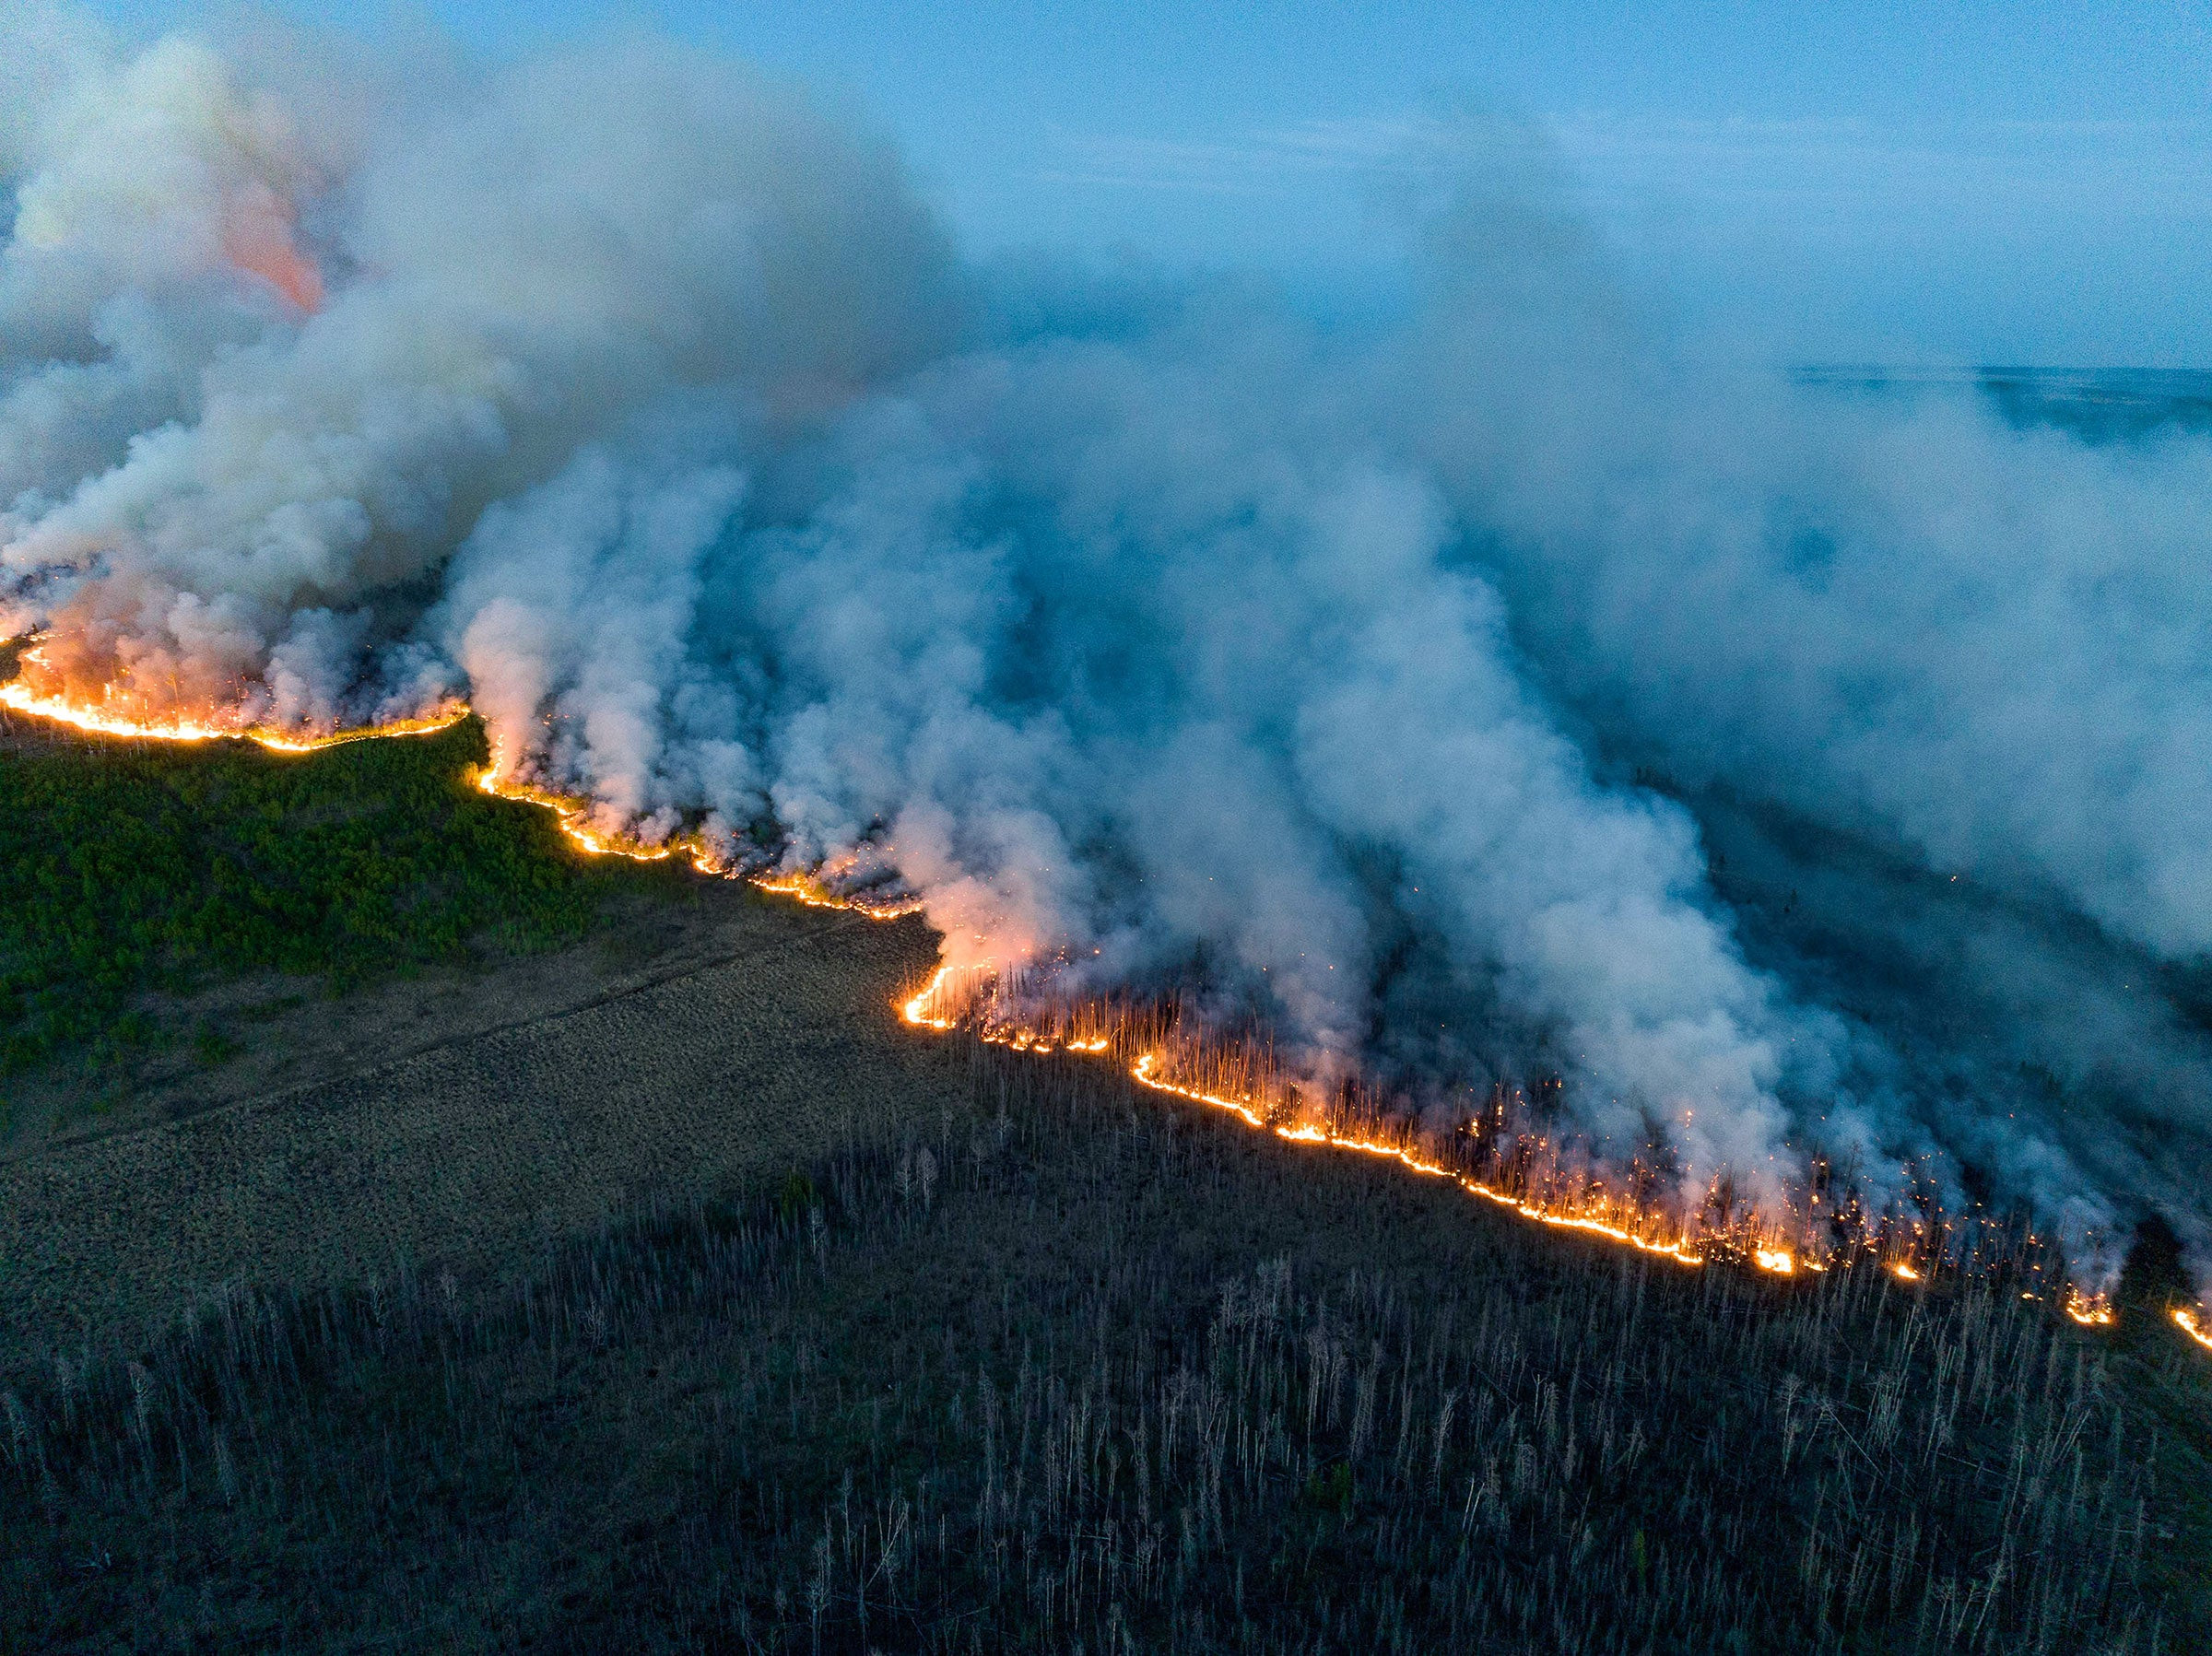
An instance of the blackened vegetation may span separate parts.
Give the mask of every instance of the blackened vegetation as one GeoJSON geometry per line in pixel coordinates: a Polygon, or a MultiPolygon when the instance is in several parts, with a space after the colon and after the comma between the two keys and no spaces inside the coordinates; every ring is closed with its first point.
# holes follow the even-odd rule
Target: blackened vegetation
{"type": "Polygon", "coordinates": [[[1678,1265],[1539,1230],[1381,1162],[1295,1146],[1133,1089],[1104,1067],[974,1049],[974,1110],[895,1145],[863,1145],[728,1206],[661,1212],[545,1258],[524,1281],[468,1284],[429,1266],[327,1298],[236,1289],[198,1301],[136,1353],[54,1358],[10,1378],[0,1428],[0,1647],[884,1650],[2145,1651],[2194,1648],[2205,1636],[2209,1367],[2147,1318],[2109,1337],[2077,1331],[2012,1287],[1909,1287],[1870,1269],[1784,1282],[1678,1265]]]}

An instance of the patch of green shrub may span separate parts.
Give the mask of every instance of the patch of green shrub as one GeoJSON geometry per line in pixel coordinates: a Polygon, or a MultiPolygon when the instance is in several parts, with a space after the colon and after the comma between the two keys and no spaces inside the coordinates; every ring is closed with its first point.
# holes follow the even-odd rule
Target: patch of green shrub
{"type": "Polygon", "coordinates": [[[188,747],[56,743],[0,749],[0,1074],[16,1073],[70,1052],[96,1067],[146,1043],[159,1029],[142,1004],[149,992],[182,992],[221,978],[262,969],[322,976],[335,992],[414,964],[461,958],[483,945],[527,951],[577,937],[618,884],[655,877],[653,871],[578,857],[543,810],[483,795],[467,779],[486,757],[482,726],[472,720],[429,738],[356,742],[302,757],[273,754],[241,741],[188,747]]]}

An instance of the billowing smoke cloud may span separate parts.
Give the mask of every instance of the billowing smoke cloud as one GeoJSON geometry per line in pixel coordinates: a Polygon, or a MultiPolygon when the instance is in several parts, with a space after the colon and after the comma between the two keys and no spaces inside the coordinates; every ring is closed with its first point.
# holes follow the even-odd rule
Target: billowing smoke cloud
{"type": "Polygon", "coordinates": [[[691,388],[732,422],[769,425],[815,412],[935,347],[950,312],[952,274],[938,236],[882,148],[847,139],[794,97],[732,69],[650,46],[538,62],[413,107],[399,87],[370,112],[344,100],[330,132],[322,82],[257,84],[204,45],[173,40],[50,88],[24,126],[13,232],[0,262],[0,339],[8,375],[0,427],[0,498],[7,498],[6,568],[50,622],[56,669],[151,709],[245,702],[265,714],[265,666],[282,651],[309,719],[337,718],[359,686],[355,659],[317,651],[349,635],[323,617],[430,577],[490,503],[540,480],[629,414],[691,388]]]}
{"type": "Polygon", "coordinates": [[[1252,300],[1197,291],[1107,321],[1088,296],[1045,288],[987,305],[884,148],[744,70],[642,41],[476,75],[442,64],[333,76],[308,48],[242,55],[180,39],[125,53],[53,18],[7,43],[15,216],[0,274],[0,633],[43,631],[27,683],[120,711],[326,727],[469,699],[512,775],[586,803],[602,833],[700,837],[738,863],[836,867],[917,893],[955,963],[1034,966],[1067,991],[1179,982],[1226,1020],[1261,1019],[1308,1081],[1362,1074],[1431,1112],[1509,1078],[1562,1074],[1570,1125],[1606,1165],[1658,1161],[1693,1195],[1718,1180],[1771,1203],[1820,1155],[1883,1194],[1912,1162],[1961,1200],[2023,1201],[2077,1237],[2159,1206],[2201,1244],[2208,1216],[2186,1169],[2212,1067],[2183,993],[2212,937],[2203,539],[2212,448],[2181,439],[2100,449],[1959,405],[1853,402],[1671,365],[1620,326],[1601,275],[1535,206],[1463,187],[1431,230],[1430,299],[1394,337],[1333,341],[1252,300]]]}

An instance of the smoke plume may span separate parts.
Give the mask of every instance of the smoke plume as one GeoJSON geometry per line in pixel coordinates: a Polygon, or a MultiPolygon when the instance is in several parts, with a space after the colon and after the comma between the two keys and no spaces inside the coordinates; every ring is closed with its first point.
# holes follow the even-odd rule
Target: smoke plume
{"type": "Polygon", "coordinates": [[[2007,424],[1972,398],[1858,399],[1688,361],[1630,324],[1583,238],[1470,149],[1416,250],[1425,297],[1384,337],[1335,338],[1248,294],[1195,288],[1126,304],[1070,276],[1019,284],[963,266],[888,147],[766,76],[644,39],[477,72],[439,56],[367,65],[314,41],[228,48],[186,36],[124,51],[65,15],[35,13],[0,35],[13,218],[0,263],[0,635],[40,633],[25,683],[124,716],[327,729],[469,702],[512,777],[585,804],[597,830],[653,843],[691,834],[739,866],[816,869],[917,895],[956,966],[1029,967],[1067,992],[1176,984],[1224,1023],[1269,1029],[1290,1071],[1321,1087],[1361,1075],[1411,1110],[1447,1114],[1500,1085],[1560,1075],[1562,1124],[1601,1166],[1661,1165],[1677,1188],[1782,1204],[1819,1157],[1878,1201],[1930,1180],[1951,1204],[2026,1204],[2083,1251],[2155,1207],[2205,1248],[2203,961],[2212,945],[2212,595],[2201,554],[2212,511],[2212,444],[2185,435],[2107,444],[2007,424]]]}

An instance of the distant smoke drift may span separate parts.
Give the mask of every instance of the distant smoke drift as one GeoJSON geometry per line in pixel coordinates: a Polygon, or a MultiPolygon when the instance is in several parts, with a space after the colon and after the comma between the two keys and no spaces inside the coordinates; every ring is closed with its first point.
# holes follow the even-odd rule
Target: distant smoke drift
{"type": "Polygon", "coordinates": [[[592,831],[653,844],[694,835],[735,864],[813,870],[920,898],[954,968],[1023,969],[1063,996],[1171,983],[1223,1028],[1264,1028],[1315,1097],[1355,1074],[1435,1119],[1515,1080],[1560,1075],[1558,1124],[1605,1168],[1640,1162],[1693,1204],[1720,1181],[1746,1202],[1786,1205],[1816,1158],[1879,1203],[1919,1180],[1952,1205],[2026,1204],[2083,1251],[2157,1207],[2204,1249],[2206,1046],[2179,1010],[2212,941],[2211,446],[2193,440],[2105,451],[1951,406],[1879,408],[1706,375],[1627,334],[1573,237],[1469,167],[1422,253],[1427,299],[1393,338],[1351,346],[1220,294],[1160,295],[1107,317],[1094,296],[1033,283],[1016,302],[959,265],[889,151],[742,69],[646,42],[477,75],[437,63],[332,68],[312,41],[229,55],[183,38],[125,54],[48,15],[6,40],[3,145],[16,204],[0,282],[0,635],[41,634],[18,688],[124,719],[319,731],[474,705],[515,781],[584,802],[592,831]]]}

